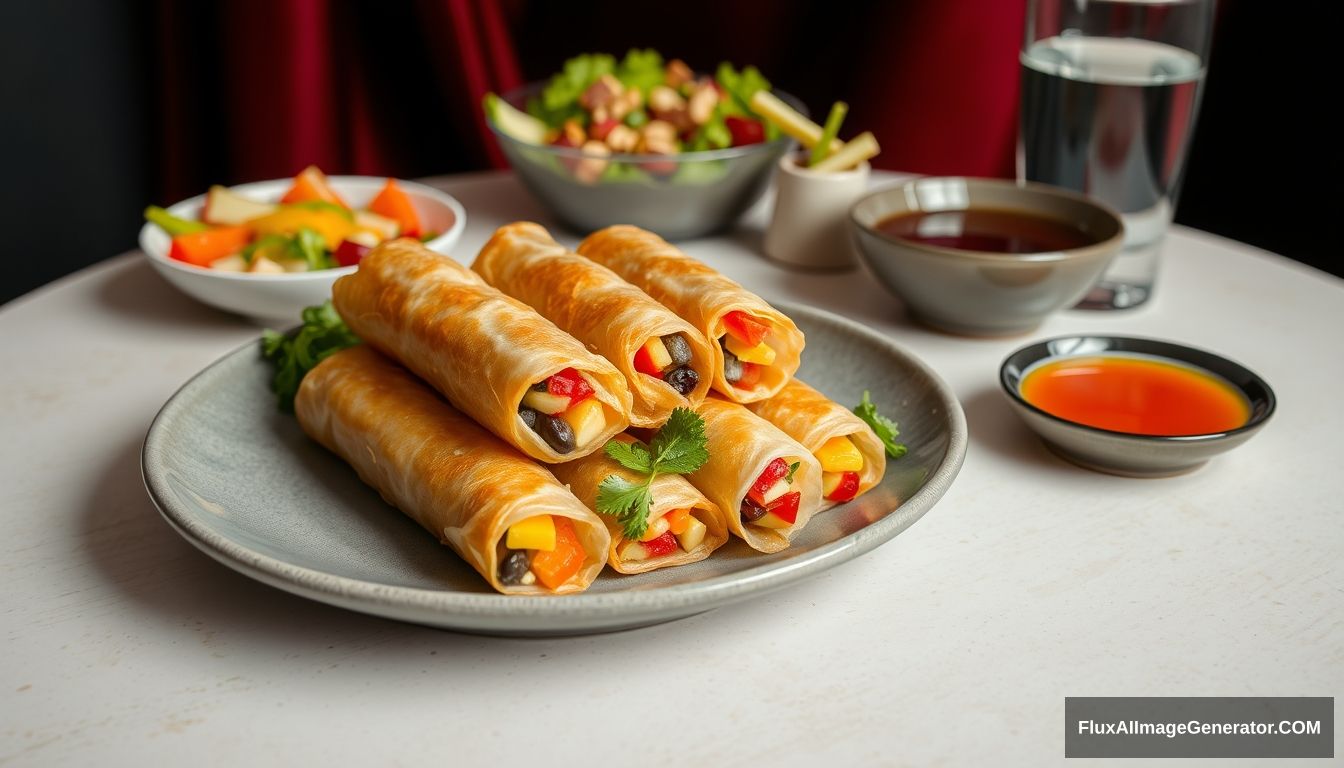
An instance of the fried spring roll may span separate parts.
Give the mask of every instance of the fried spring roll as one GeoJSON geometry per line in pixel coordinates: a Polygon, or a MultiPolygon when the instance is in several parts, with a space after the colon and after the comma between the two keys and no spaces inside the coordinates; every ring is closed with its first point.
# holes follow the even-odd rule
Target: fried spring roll
{"type": "Polygon", "coordinates": [[[787,316],[721,273],[692,258],[653,233],[631,226],[619,225],[594,232],[577,247],[580,254],[608,268],[659,301],[700,331],[714,348],[716,363],[713,388],[729,400],[745,403],[766,399],[781,390],[798,367],[805,341],[803,334],[787,316]]]}
{"type": "Polygon", "coordinates": [[[817,459],[822,470],[822,509],[852,500],[880,483],[885,471],[885,447],[868,425],[852,412],[801,381],[794,379],[787,384],[781,392],[766,400],[750,404],[748,408],[780,429],[808,449],[817,459]]]}
{"type": "Polygon", "coordinates": [[[527,221],[502,226],[482,249],[472,267],[486,282],[537,310],[543,316],[615,365],[625,377],[634,399],[629,421],[635,427],[656,427],[665,422],[676,406],[692,408],[704,399],[715,371],[715,354],[703,335],[686,321],[610,270],[557,244],[543,227],[527,221]]]}
{"type": "Polygon", "coordinates": [[[815,457],[803,446],[776,427],[741,406],[710,395],[695,411],[704,419],[709,461],[687,478],[711,501],[725,511],[729,530],[755,549],[767,553],[783,550],[819,509],[821,497],[821,469],[815,457]]]}
{"type": "Polygon", "coordinates": [[[566,594],[584,590],[598,574],[606,560],[611,538],[601,520],[543,468],[479,427],[473,420],[454,409],[418,379],[365,344],[333,354],[304,376],[295,401],[296,415],[304,432],[351,464],[363,480],[464,559],[497,590],[506,594],[566,594]],[[514,535],[520,531],[538,530],[530,537],[514,535]]]}
{"type": "Polygon", "coordinates": [[[626,429],[632,402],[624,377],[613,365],[525,305],[488,285],[475,273],[407,238],[382,244],[363,258],[356,273],[339,278],[333,286],[333,304],[347,324],[359,337],[412,370],[468,416],[527,455],[549,464],[576,459],[600,448],[609,437],[626,429]]]}
{"type": "MultiPolygon", "coordinates": [[[[606,562],[618,573],[634,574],[703,560],[728,540],[728,533],[724,513],[681,475],[661,473],[653,480],[647,532],[639,541],[626,538],[620,523],[609,515],[600,515],[612,538],[606,562]]],[[[600,483],[610,475],[616,475],[635,483],[643,483],[644,477],[625,468],[600,451],[581,459],[552,467],[552,472],[586,505],[595,512],[600,483]]],[[[616,442],[631,443],[636,439],[626,433],[613,437],[616,442]]]]}

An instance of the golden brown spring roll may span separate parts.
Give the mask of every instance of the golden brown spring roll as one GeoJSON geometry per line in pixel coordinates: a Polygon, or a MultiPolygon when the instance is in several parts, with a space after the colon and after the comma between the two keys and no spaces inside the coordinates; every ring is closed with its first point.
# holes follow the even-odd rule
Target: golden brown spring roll
{"type": "Polygon", "coordinates": [[[527,455],[550,464],[571,460],[600,449],[609,437],[626,429],[632,400],[623,375],[605,359],[586,350],[581,343],[520,302],[489,286],[475,273],[413,240],[401,239],[382,244],[363,258],[356,273],[339,278],[333,286],[333,305],[356,335],[415,372],[460,410],[527,455]]]}
{"type": "Polygon", "coordinates": [[[695,411],[704,418],[709,460],[687,479],[724,511],[729,530],[755,549],[767,553],[783,550],[819,509],[821,497],[821,469],[814,456],[803,446],[773,425],[741,406],[710,395],[695,411]]]}
{"type": "Polygon", "coordinates": [[[805,341],[803,334],[789,318],[729,278],[685,254],[655,234],[633,226],[619,225],[594,232],[579,245],[578,253],[605,266],[658,300],[701,332],[715,349],[716,365],[713,388],[731,401],[745,403],[766,399],[781,390],[798,367],[805,341]]]}
{"type": "Polygon", "coordinates": [[[852,412],[801,381],[793,379],[776,395],[766,400],[750,404],[748,408],[783,431],[813,453],[822,468],[822,509],[851,500],[873,488],[881,481],[885,471],[885,447],[868,425],[852,412]]]}
{"type": "Polygon", "coordinates": [[[706,395],[715,371],[716,355],[705,337],[686,321],[608,269],[574,253],[555,242],[544,228],[532,222],[517,222],[500,228],[483,248],[472,267],[486,282],[537,310],[543,316],[615,365],[623,373],[634,398],[629,422],[636,427],[657,427],[666,421],[674,407],[694,408],[706,395]]]}
{"type": "Polygon", "coordinates": [[[300,424],[308,435],[353,465],[361,479],[456,552],[501,593],[530,595],[571,593],[585,590],[604,565],[611,538],[602,522],[547,471],[484,430],[471,419],[451,407],[413,375],[364,344],[333,354],[304,376],[294,406],[300,424]],[[552,550],[510,550],[506,545],[511,526],[546,516],[556,532],[552,550]],[[518,553],[527,561],[519,568],[518,553]]]}
{"type": "MultiPolygon", "coordinates": [[[[634,574],[703,560],[728,540],[728,533],[724,513],[681,475],[660,473],[652,483],[648,533],[639,542],[625,538],[620,523],[610,516],[600,515],[611,536],[607,562],[617,573],[634,574]]],[[[600,484],[610,475],[617,475],[637,484],[644,481],[640,475],[625,468],[600,451],[583,458],[551,467],[552,473],[594,512],[600,484]]],[[[635,438],[627,434],[620,434],[611,439],[625,443],[635,442],[635,438]]]]}

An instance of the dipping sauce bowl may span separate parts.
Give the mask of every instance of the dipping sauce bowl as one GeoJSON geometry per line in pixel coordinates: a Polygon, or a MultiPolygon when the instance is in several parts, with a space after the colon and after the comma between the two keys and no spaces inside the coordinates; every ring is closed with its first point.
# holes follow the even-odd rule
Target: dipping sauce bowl
{"type": "Polygon", "coordinates": [[[1210,352],[1159,340],[1128,337],[1086,335],[1054,338],[1023,347],[1007,357],[1000,368],[1000,383],[1012,407],[1051,450],[1067,460],[1097,471],[1136,477],[1167,476],[1193,470],[1213,456],[1240,445],[1263,427],[1277,407],[1274,393],[1263,379],[1239,364],[1210,352]]]}

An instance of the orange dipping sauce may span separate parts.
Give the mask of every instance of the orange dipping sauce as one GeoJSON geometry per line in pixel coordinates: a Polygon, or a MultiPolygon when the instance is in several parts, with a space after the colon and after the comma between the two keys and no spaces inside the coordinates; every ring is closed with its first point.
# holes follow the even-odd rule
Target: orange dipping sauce
{"type": "Polygon", "coordinates": [[[1112,355],[1069,357],[1030,368],[1020,383],[1020,394],[1028,403],[1065,420],[1112,431],[1157,436],[1187,436],[1222,432],[1244,426],[1250,418],[1250,405],[1246,397],[1225,380],[1209,372],[1177,362],[1153,358],[1112,355]]]}

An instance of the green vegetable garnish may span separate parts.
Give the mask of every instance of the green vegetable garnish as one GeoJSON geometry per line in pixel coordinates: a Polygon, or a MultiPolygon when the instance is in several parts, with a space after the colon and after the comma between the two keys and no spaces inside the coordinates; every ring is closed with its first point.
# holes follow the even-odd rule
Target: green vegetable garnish
{"type": "Polygon", "coordinates": [[[292,413],[296,394],[303,377],[322,360],[338,351],[360,344],[361,340],[346,326],[329,301],[321,305],[308,307],[302,311],[303,325],[292,337],[270,329],[264,330],[262,336],[262,353],[276,365],[271,387],[277,396],[280,410],[292,413]]]}
{"type": "Polygon", "coordinates": [[[871,402],[869,391],[865,390],[860,404],[853,409],[854,414],[870,426],[885,448],[887,455],[893,459],[898,459],[907,453],[907,448],[904,444],[896,442],[895,438],[900,435],[896,422],[881,415],[877,410],[875,404],[871,402]]]}
{"type": "Polygon", "coordinates": [[[790,463],[788,472],[785,478],[786,483],[792,483],[796,472],[800,466],[801,462],[795,462],[791,464],[790,463]]]}
{"type": "Polygon", "coordinates": [[[658,52],[652,49],[630,49],[613,74],[628,88],[637,88],[646,96],[651,89],[664,82],[665,70],[663,58],[658,52]]]}
{"type": "Polygon", "coordinates": [[[328,211],[339,215],[343,218],[349,221],[354,221],[354,216],[353,212],[337,204],[323,200],[311,200],[287,204],[285,207],[305,209],[317,211],[328,211]]]}
{"type": "Polygon", "coordinates": [[[156,206],[148,206],[144,212],[144,217],[147,221],[160,227],[171,236],[201,232],[209,229],[208,225],[202,222],[182,218],[174,215],[162,207],[156,206]]]}
{"type": "Polygon", "coordinates": [[[310,270],[318,270],[330,268],[337,266],[326,249],[326,242],[320,233],[310,227],[300,227],[293,239],[290,252],[292,258],[304,260],[308,265],[310,270]]]}
{"type": "Polygon", "coordinates": [[[293,241],[290,237],[278,234],[268,234],[245,246],[239,253],[249,266],[259,256],[265,257],[273,261],[278,261],[288,258],[293,241]]]}
{"type": "Polygon", "coordinates": [[[708,459],[703,419],[688,408],[679,407],[674,409],[668,421],[655,435],[648,446],[638,442],[627,444],[612,440],[604,448],[607,455],[627,469],[648,475],[643,483],[634,483],[618,475],[610,475],[600,483],[597,501],[597,512],[615,517],[627,538],[638,540],[647,530],[652,484],[659,473],[686,474],[698,470],[708,459]]]}
{"type": "Polygon", "coordinates": [[[847,103],[838,101],[833,106],[823,127],[823,131],[817,143],[813,146],[809,160],[809,166],[813,166],[822,161],[831,153],[830,146],[838,135],[839,129],[847,112],[847,103]]]}

